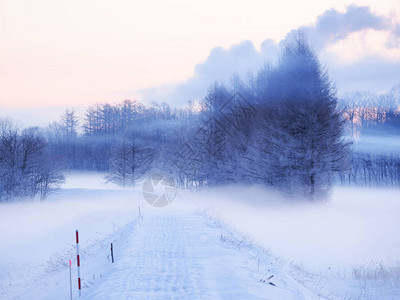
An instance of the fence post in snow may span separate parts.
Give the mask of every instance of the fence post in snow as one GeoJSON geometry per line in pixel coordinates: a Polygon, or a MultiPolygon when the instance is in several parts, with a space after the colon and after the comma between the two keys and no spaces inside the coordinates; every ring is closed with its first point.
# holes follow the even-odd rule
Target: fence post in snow
{"type": "Polygon", "coordinates": [[[79,296],[81,296],[81,286],[80,269],[80,264],[79,247],[79,243],[78,230],[76,230],[76,241],[77,257],[77,264],[78,280],[78,284],[79,296]]]}
{"type": "Polygon", "coordinates": [[[113,243],[111,243],[111,255],[112,263],[114,263],[113,249],[113,243]]]}
{"type": "Polygon", "coordinates": [[[69,265],[70,281],[70,299],[72,300],[72,273],[71,269],[72,265],[71,258],[69,261],[69,265]]]}
{"type": "Polygon", "coordinates": [[[140,206],[138,206],[139,217],[142,218],[140,206]]]}

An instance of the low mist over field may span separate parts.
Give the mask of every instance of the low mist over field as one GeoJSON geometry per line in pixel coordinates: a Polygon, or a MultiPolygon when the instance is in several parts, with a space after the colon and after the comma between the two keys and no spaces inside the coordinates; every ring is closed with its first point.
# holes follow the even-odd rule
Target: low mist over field
{"type": "MultiPolygon", "coordinates": [[[[144,218],[173,216],[198,215],[216,225],[215,241],[240,253],[246,254],[255,274],[261,278],[271,263],[284,269],[301,281],[306,279],[312,271],[313,278],[307,280],[306,286],[312,290],[318,288],[321,295],[329,297],[335,295],[341,298],[356,297],[362,289],[361,295],[388,298],[400,291],[394,282],[399,275],[398,250],[400,242],[398,235],[400,206],[398,199],[400,195],[398,190],[339,188],[329,203],[317,204],[289,202],[276,193],[259,186],[247,187],[223,187],[197,193],[180,191],[170,205],[162,209],[152,207],[143,199],[140,189],[121,189],[114,185],[104,184],[104,176],[92,174],[67,174],[66,188],[44,201],[36,203],[26,202],[2,203],[0,212],[1,228],[8,228],[1,236],[1,279],[3,286],[0,294],[4,297],[16,297],[31,289],[49,298],[59,295],[68,295],[68,290],[47,288],[62,283],[62,275],[67,269],[68,258],[74,258],[74,227],[80,230],[85,281],[100,274],[102,268],[107,265],[107,240],[113,240],[118,254],[125,241],[119,230],[138,218],[138,205],[144,218]],[[42,277],[42,282],[30,287],[36,276],[42,277]],[[228,240],[221,243],[220,235],[228,240]],[[379,291],[378,286],[382,286],[386,292],[379,291]],[[95,262],[89,259],[95,255],[95,262]]],[[[100,287],[103,281],[95,283],[100,287]]]]}

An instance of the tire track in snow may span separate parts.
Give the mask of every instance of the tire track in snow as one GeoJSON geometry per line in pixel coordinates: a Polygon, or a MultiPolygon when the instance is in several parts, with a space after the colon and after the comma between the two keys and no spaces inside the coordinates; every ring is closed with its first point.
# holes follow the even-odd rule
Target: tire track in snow
{"type": "Polygon", "coordinates": [[[83,299],[255,299],[313,299],[310,294],[306,292],[293,282],[286,286],[275,287],[259,282],[260,274],[249,262],[251,258],[237,249],[232,249],[221,243],[220,230],[210,220],[198,215],[179,215],[168,214],[146,217],[134,227],[128,226],[130,231],[115,245],[115,254],[116,260],[102,281],[83,291],[83,299]]]}

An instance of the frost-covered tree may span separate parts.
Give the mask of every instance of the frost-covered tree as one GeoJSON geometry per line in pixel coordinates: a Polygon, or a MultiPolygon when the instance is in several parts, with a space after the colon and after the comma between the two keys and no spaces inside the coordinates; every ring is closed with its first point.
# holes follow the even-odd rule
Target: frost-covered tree
{"type": "Polygon", "coordinates": [[[16,196],[20,188],[19,183],[22,177],[22,173],[20,167],[20,146],[18,132],[14,124],[9,120],[0,120],[0,200],[8,199],[16,196]]]}
{"type": "Polygon", "coordinates": [[[63,135],[68,139],[70,139],[76,137],[78,133],[79,123],[79,119],[76,114],[76,112],[72,109],[66,109],[64,113],[61,118],[60,127],[63,132],[63,135]]]}
{"type": "Polygon", "coordinates": [[[327,72],[320,64],[315,54],[313,53],[303,35],[299,35],[295,40],[287,45],[284,50],[274,76],[275,92],[273,96],[274,105],[272,109],[270,139],[273,150],[273,165],[271,169],[274,183],[293,193],[298,193],[311,199],[318,197],[324,197],[328,194],[332,184],[334,172],[346,171],[349,167],[349,160],[350,144],[345,141],[343,129],[344,123],[338,110],[334,87],[329,79],[327,72]]]}
{"type": "Polygon", "coordinates": [[[207,95],[201,104],[202,108],[201,123],[195,133],[191,144],[195,152],[199,162],[197,165],[196,176],[192,179],[202,182],[206,180],[209,186],[218,184],[224,175],[221,169],[221,165],[223,162],[223,157],[227,141],[229,139],[227,122],[223,117],[221,113],[221,109],[226,102],[233,96],[224,85],[215,82],[208,90],[207,95]]]}
{"type": "Polygon", "coordinates": [[[0,120],[0,200],[8,200],[17,197],[34,197],[39,194],[41,199],[45,198],[48,193],[58,188],[63,181],[64,178],[60,171],[59,163],[48,151],[46,142],[38,128],[28,128],[19,133],[17,128],[9,120],[0,120]]]}
{"type": "Polygon", "coordinates": [[[116,183],[125,186],[134,185],[137,179],[139,179],[149,171],[155,158],[155,154],[153,149],[139,144],[136,139],[127,137],[122,139],[117,146],[112,149],[110,161],[110,172],[107,177],[108,181],[116,183]]]}

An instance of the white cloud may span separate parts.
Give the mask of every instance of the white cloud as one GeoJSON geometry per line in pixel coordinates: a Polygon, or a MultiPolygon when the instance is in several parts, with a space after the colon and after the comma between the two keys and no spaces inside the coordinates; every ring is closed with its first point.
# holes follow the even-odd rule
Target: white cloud
{"type": "Polygon", "coordinates": [[[346,92],[353,89],[372,89],[378,92],[400,82],[400,73],[397,68],[400,63],[400,48],[396,46],[400,39],[400,23],[395,12],[385,15],[376,13],[366,6],[349,5],[343,12],[333,9],[329,9],[319,16],[314,24],[300,27],[289,32],[280,43],[276,43],[272,40],[268,39],[261,44],[260,50],[250,41],[241,42],[226,49],[219,47],[212,49],[207,59],[195,67],[195,74],[187,80],[180,83],[143,90],[139,92],[143,99],[165,101],[175,105],[181,106],[189,100],[198,100],[204,97],[209,86],[215,81],[227,81],[234,72],[244,76],[249,72],[255,72],[266,62],[276,60],[281,45],[291,38],[298,30],[302,30],[307,36],[312,47],[320,57],[322,64],[327,65],[332,78],[337,84],[339,93],[346,92]]]}

